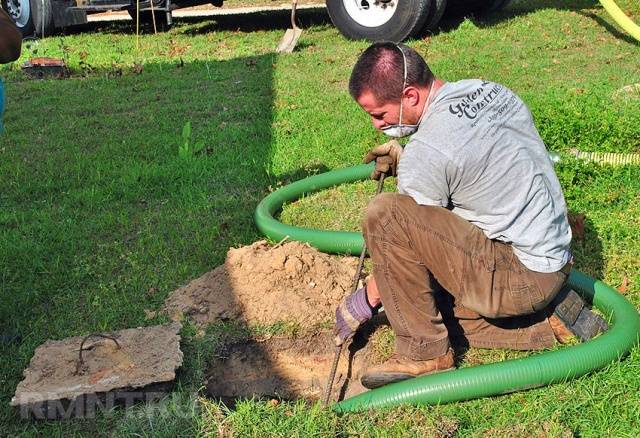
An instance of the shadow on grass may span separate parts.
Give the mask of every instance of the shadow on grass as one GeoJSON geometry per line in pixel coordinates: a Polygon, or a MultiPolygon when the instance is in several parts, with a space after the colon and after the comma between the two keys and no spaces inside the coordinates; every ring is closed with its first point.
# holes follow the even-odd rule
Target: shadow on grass
{"type": "Polygon", "coordinates": [[[311,164],[311,165],[288,172],[279,176],[280,184],[284,186],[289,184],[311,176],[327,172],[331,170],[323,164],[311,164]]]}
{"type": "MultiPolygon", "coordinates": [[[[193,25],[182,33],[189,35],[195,35],[218,31],[233,31],[245,33],[260,31],[285,30],[291,27],[290,11],[284,10],[276,10],[249,13],[195,17],[174,17],[175,25],[188,24],[193,25]]],[[[121,21],[104,21],[92,22],[67,28],[63,32],[68,35],[98,32],[106,34],[136,34],[135,22],[131,20],[121,21]]],[[[331,21],[325,8],[316,8],[312,9],[303,9],[296,12],[297,25],[303,29],[311,26],[330,25],[331,21]]],[[[153,33],[153,29],[148,27],[141,27],[141,33],[153,33]]]]}
{"type": "MultiPolygon", "coordinates": [[[[11,101],[5,119],[7,131],[1,138],[0,182],[2,186],[0,220],[0,331],[22,335],[21,344],[1,345],[0,370],[3,384],[0,393],[0,423],[17,432],[26,426],[8,403],[36,347],[47,340],[159,323],[146,320],[144,310],[160,308],[168,292],[222,263],[229,247],[247,244],[261,238],[253,222],[253,211],[274,182],[268,175],[271,156],[274,88],[273,77],[274,54],[222,61],[147,64],[136,73],[93,70],[84,77],[73,77],[67,80],[12,81],[12,96],[20,96],[21,106],[11,101]]],[[[318,166],[287,175],[287,181],[326,169],[318,166]]],[[[250,324],[241,317],[238,324],[250,324]]]]}
{"type": "MultiPolygon", "coordinates": [[[[211,16],[206,19],[197,17],[182,18],[178,20],[181,22],[192,23],[198,23],[203,22],[203,25],[197,28],[191,28],[184,32],[187,34],[198,34],[226,30],[242,32],[247,32],[277,30],[285,30],[291,27],[290,11],[285,10],[258,12],[247,14],[242,14],[215,16],[211,22],[211,16]]],[[[312,26],[331,25],[331,21],[325,8],[320,8],[316,9],[304,9],[296,12],[296,17],[297,25],[303,29],[312,26]]]]}
{"type": "Polygon", "coordinates": [[[603,279],[605,270],[602,242],[591,219],[581,212],[569,211],[569,220],[572,230],[573,237],[572,242],[572,253],[574,257],[574,268],[579,270],[596,279],[603,279]]]}
{"type": "Polygon", "coordinates": [[[445,13],[439,27],[433,34],[455,30],[467,18],[471,19],[474,24],[481,28],[487,28],[511,19],[527,15],[541,9],[552,9],[560,11],[574,11],[583,16],[594,20],[615,38],[630,44],[638,46],[640,43],[630,36],[614,27],[610,22],[603,19],[588,11],[601,6],[598,0],[573,0],[565,1],[561,0],[513,1],[512,5],[501,11],[487,12],[482,9],[483,1],[455,0],[449,0],[445,13]]]}
{"type": "Polygon", "coordinates": [[[609,32],[613,36],[617,39],[625,42],[632,45],[640,46],[640,42],[636,40],[632,37],[626,33],[622,32],[612,25],[611,22],[607,21],[596,15],[590,12],[578,11],[579,14],[585,17],[592,19],[609,32]]]}

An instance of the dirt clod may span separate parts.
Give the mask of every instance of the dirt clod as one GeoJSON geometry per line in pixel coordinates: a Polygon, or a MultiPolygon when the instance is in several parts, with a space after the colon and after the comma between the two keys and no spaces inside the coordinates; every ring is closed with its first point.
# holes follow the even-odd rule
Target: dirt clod
{"type": "Polygon", "coordinates": [[[350,292],[358,260],[353,257],[338,257],[324,254],[300,242],[289,242],[272,248],[266,241],[258,241],[251,245],[239,248],[233,248],[228,251],[225,263],[173,292],[165,302],[165,310],[174,321],[187,317],[196,325],[203,326],[219,321],[239,320],[249,324],[267,325],[282,321],[299,323],[302,327],[310,327],[332,319],[335,308],[346,294],[350,292]]]}

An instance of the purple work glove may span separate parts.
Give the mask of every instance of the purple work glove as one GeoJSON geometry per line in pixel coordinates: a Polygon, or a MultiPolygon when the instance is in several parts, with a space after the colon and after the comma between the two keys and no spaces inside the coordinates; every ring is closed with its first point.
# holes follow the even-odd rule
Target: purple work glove
{"type": "Polygon", "coordinates": [[[336,323],[334,332],[336,345],[339,346],[355,334],[360,325],[373,317],[373,310],[368,302],[366,289],[366,285],[345,298],[336,310],[336,323]]]}

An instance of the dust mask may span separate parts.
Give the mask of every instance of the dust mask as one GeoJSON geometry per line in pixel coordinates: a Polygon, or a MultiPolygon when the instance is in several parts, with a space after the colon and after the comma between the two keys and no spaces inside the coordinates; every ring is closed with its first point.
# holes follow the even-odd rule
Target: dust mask
{"type": "MultiPolygon", "coordinates": [[[[425,113],[426,108],[429,103],[433,89],[433,84],[432,82],[429,92],[423,111],[417,124],[402,124],[403,108],[403,99],[401,94],[399,117],[399,123],[397,124],[387,126],[381,129],[384,134],[391,137],[399,138],[408,136],[414,134],[418,129],[420,123],[425,113]]],[[[402,93],[406,87],[407,75],[407,64],[406,57],[403,50],[398,46],[397,46],[401,53],[403,58],[403,84],[402,93]]]]}

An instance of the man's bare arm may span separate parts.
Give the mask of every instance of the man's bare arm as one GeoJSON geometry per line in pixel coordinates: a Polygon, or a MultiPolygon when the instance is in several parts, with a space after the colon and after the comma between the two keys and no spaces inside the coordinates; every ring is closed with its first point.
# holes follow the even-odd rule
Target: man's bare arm
{"type": "Polygon", "coordinates": [[[7,63],[15,60],[19,58],[21,52],[22,38],[21,32],[15,25],[9,16],[4,10],[0,9],[0,63],[7,63]]]}

